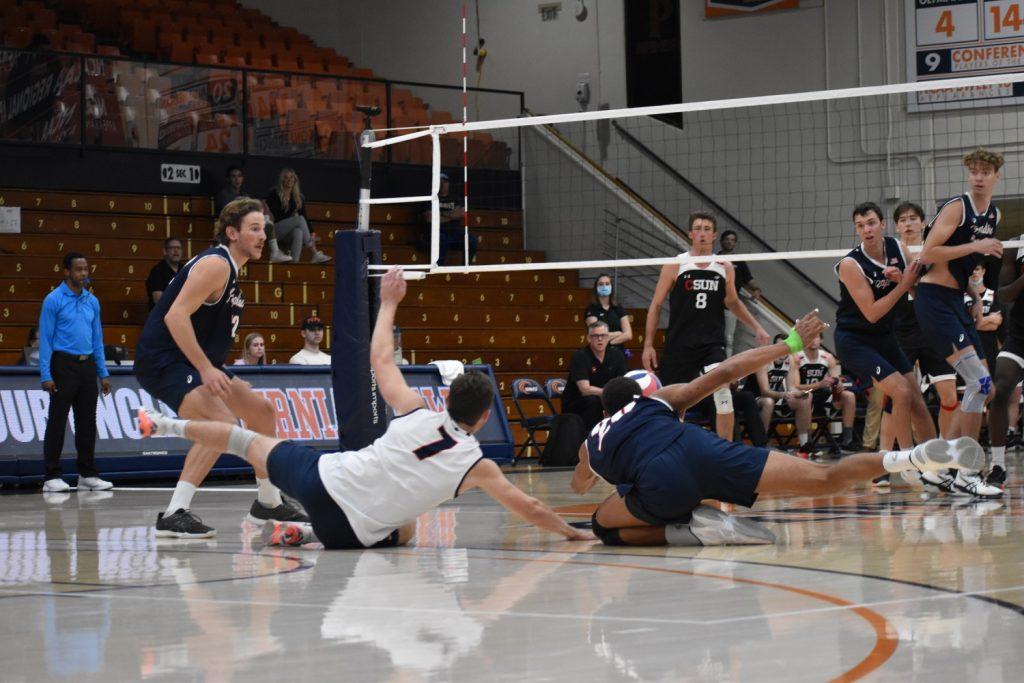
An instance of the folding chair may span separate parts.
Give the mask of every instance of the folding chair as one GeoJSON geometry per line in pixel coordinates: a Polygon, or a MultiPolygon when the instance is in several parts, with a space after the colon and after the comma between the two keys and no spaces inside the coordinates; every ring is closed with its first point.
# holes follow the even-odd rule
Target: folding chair
{"type": "Polygon", "coordinates": [[[561,398],[564,393],[567,382],[566,378],[550,378],[545,383],[545,391],[549,400],[554,404],[554,401],[561,398]]]}
{"type": "Polygon", "coordinates": [[[549,432],[553,418],[556,413],[554,406],[545,391],[535,379],[529,378],[517,378],[512,381],[512,396],[513,402],[519,415],[519,423],[527,432],[527,437],[516,456],[515,461],[524,456],[531,446],[540,453],[540,445],[536,438],[536,433],[540,431],[549,432]],[[542,411],[546,408],[549,413],[535,416],[528,416],[522,405],[529,401],[540,401],[542,411]]]}

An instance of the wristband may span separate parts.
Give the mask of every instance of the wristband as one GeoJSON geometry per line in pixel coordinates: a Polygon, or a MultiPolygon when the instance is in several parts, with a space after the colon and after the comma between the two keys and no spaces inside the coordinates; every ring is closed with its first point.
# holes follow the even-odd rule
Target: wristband
{"type": "Polygon", "coordinates": [[[799,353],[804,348],[802,339],[795,329],[796,328],[790,328],[788,335],[784,341],[789,349],[790,353],[799,353]]]}

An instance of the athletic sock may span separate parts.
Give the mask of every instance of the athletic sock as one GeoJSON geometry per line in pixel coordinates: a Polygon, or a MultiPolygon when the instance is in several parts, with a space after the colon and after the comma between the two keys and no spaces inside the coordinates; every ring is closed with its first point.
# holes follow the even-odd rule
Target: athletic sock
{"type": "Polygon", "coordinates": [[[271,483],[269,479],[262,479],[257,476],[256,480],[258,487],[258,491],[257,498],[258,502],[267,507],[273,508],[282,504],[282,498],[279,489],[271,483]]]}
{"type": "Polygon", "coordinates": [[[800,446],[804,445],[808,442],[809,438],[807,433],[798,433],[798,442],[800,446]]]}
{"type": "MultiPolygon", "coordinates": [[[[180,479],[177,483],[165,513],[165,516],[173,515],[178,509],[190,509],[193,496],[198,487],[180,479]]],[[[186,421],[177,421],[181,423],[186,421]]]]}
{"type": "Polygon", "coordinates": [[[992,465],[1002,467],[1005,471],[1005,454],[1006,448],[1005,446],[999,447],[991,446],[992,465]]]}
{"type": "Polygon", "coordinates": [[[174,436],[184,438],[184,433],[188,420],[179,419],[167,417],[161,414],[154,413],[152,417],[157,435],[168,436],[174,436]]]}
{"type": "Polygon", "coordinates": [[[882,459],[882,465],[887,472],[896,473],[916,468],[911,459],[912,450],[901,450],[885,452],[882,459]]]}

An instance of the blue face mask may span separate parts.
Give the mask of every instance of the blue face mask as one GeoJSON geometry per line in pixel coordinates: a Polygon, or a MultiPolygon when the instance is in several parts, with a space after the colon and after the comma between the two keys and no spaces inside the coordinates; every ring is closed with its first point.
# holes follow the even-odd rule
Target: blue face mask
{"type": "Polygon", "coordinates": [[[599,285],[596,287],[596,291],[599,296],[606,297],[611,295],[612,291],[612,287],[609,283],[609,285],[599,285]]]}

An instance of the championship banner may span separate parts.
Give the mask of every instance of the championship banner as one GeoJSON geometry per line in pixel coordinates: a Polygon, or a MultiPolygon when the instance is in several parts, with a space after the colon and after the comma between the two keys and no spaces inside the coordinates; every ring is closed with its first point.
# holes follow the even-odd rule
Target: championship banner
{"type": "MultiPolygon", "coordinates": [[[[1020,71],[1024,66],[1024,0],[905,0],[908,81],[916,82],[960,76],[976,76],[1020,71]]],[[[908,112],[964,108],[1015,105],[1024,103],[1024,83],[1006,83],[960,88],[951,88],[908,94],[908,112]]]]}
{"type": "Polygon", "coordinates": [[[81,65],[78,58],[60,56],[51,52],[36,52],[0,49],[0,139],[52,143],[75,141],[79,135],[80,113],[78,109],[80,95],[81,65]]]}
{"type": "MultiPolygon", "coordinates": [[[[122,478],[136,476],[167,476],[179,469],[190,443],[180,438],[162,437],[142,440],[138,431],[136,414],[139,407],[175,415],[169,407],[156,400],[138,385],[130,368],[110,367],[111,393],[98,400],[96,457],[97,465],[103,474],[122,478]]],[[[258,368],[232,366],[231,370],[247,381],[274,405],[277,435],[325,451],[338,451],[338,431],[329,367],[274,366],[258,368]]],[[[40,478],[42,474],[43,443],[50,397],[40,386],[38,368],[4,368],[0,373],[0,481],[40,478]]],[[[477,436],[485,456],[498,460],[511,460],[513,450],[511,433],[498,397],[490,420],[477,436]]],[[[406,366],[401,369],[411,387],[422,395],[428,408],[439,411],[446,409],[448,392],[434,366],[406,366]]],[[[69,417],[62,457],[67,472],[73,472],[75,457],[73,423],[69,417]]],[[[214,472],[247,471],[246,463],[232,456],[222,456],[214,472]]],[[[466,368],[490,373],[489,365],[466,368]]]]}

